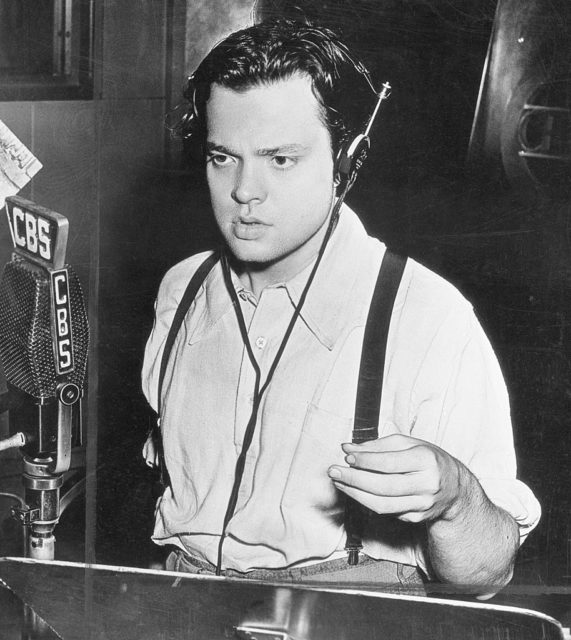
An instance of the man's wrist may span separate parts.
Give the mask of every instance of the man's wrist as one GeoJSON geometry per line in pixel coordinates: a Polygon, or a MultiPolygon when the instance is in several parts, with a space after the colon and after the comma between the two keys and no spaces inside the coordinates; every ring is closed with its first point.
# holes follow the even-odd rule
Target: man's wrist
{"type": "Polygon", "coordinates": [[[455,478],[451,482],[455,485],[451,492],[452,496],[436,520],[451,522],[458,522],[464,520],[469,512],[480,505],[483,505],[487,499],[477,479],[464,464],[455,458],[452,458],[455,471],[455,478]]]}

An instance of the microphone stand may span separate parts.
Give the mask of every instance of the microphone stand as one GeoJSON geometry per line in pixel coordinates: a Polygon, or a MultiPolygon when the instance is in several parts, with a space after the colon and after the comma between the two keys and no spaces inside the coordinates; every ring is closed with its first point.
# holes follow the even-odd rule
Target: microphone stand
{"type": "Polygon", "coordinates": [[[64,383],[58,387],[56,400],[51,399],[47,402],[36,402],[35,406],[40,434],[45,431],[44,422],[49,423],[50,415],[57,414],[57,433],[49,437],[49,441],[56,441],[56,450],[47,454],[40,450],[44,447],[34,447],[40,451],[30,452],[23,446],[23,470],[22,479],[25,490],[25,506],[12,506],[12,515],[24,526],[26,542],[27,557],[40,560],[53,560],[55,556],[55,537],[53,533],[61,514],[60,490],[64,482],[64,474],[70,469],[73,415],[74,406],[80,399],[81,393],[79,387],[73,383],[64,383]]]}
{"type": "MultiPolygon", "coordinates": [[[[81,390],[73,383],[62,383],[57,387],[56,398],[40,399],[26,405],[24,401],[26,395],[8,384],[8,392],[0,396],[0,413],[9,410],[16,410],[27,406],[28,412],[23,422],[28,429],[37,426],[38,441],[21,431],[0,443],[0,450],[19,446],[23,455],[23,470],[22,479],[25,490],[25,500],[13,495],[20,505],[11,508],[12,515],[23,526],[24,538],[24,555],[35,560],[51,561],[55,559],[55,541],[54,530],[63,511],[82,486],[79,482],[60,498],[60,490],[64,482],[64,474],[69,470],[71,463],[72,434],[75,410],[79,421],[81,418],[81,390]],[[40,451],[47,442],[56,442],[55,451],[47,454],[40,451]],[[54,413],[57,417],[57,430],[49,427],[53,425],[54,413]]],[[[30,640],[53,637],[47,623],[27,604],[23,603],[23,617],[22,640],[30,640]]]]}

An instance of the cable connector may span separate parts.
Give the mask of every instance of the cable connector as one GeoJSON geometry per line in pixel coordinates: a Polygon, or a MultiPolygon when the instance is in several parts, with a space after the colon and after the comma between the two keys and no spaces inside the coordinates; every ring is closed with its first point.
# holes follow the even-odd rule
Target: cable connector
{"type": "Polygon", "coordinates": [[[19,432],[14,435],[4,440],[0,440],[0,451],[6,450],[8,449],[21,447],[26,444],[26,437],[23,432],[19,432]]]}

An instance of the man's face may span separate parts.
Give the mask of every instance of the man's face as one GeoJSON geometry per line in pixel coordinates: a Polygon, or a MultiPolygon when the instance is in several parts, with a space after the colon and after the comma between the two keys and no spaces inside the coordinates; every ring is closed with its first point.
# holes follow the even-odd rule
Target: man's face
{"type": "Polygon", "coordinates": [[[267,284],[290,278],[304,268],[316,256],[324,234],[334,194],[332,150],[329,132],[319,117],[319,105],[312,91],[309,77],[300,75],[268,85],[261,85],[239,92],[214,84],[207,105],[207,176],[215,219],[228,245],[247,272],[256,271],[265,275],[267,284]]]}

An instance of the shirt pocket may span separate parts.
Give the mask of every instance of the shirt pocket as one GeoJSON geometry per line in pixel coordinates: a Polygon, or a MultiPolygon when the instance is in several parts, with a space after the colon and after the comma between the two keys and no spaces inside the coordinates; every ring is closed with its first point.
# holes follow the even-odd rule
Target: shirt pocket
{"type": "Polygon", "coordinates": [[[299,439],[292,459],[283,493],[282,506],[300,509],[304,507],[318,511],[339,510],[341,503],[341,494],[335,487],[327,473],[330,466],[334,464],[345,464],[341,444],[351,440],[352,426],[353,420],[332,413],[310,403],[299,439]]]}

